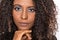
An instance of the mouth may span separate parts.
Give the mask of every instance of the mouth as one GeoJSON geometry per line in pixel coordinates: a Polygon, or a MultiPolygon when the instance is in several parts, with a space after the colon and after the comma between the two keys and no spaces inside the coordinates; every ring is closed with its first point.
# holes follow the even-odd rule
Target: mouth
{"type": "Polygon", "coordinates": [[[25,22],[19,22],[19,24],[21,27],[25,27],[29,25],[29,23],[25,22]]]}

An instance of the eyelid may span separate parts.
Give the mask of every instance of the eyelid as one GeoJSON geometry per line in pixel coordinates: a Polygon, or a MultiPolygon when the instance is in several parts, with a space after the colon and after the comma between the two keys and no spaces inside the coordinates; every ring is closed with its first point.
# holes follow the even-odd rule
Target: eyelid
{"type": "Polygon", "coordinates": [[[21,11],[21,6],[17,4],[15,4],[13,8],[15,9],[16,11],[21,11]],[[19,8],[18,10],[17,8],[19,8]],[[17,10],[16,9],[17,9],[17,10]]]}
{"type": "Polygon", "coordinates": [[[35,12],[35,8],[34,7],[30,7],[29,6],[28,11],[33,12],[35,12]]]}

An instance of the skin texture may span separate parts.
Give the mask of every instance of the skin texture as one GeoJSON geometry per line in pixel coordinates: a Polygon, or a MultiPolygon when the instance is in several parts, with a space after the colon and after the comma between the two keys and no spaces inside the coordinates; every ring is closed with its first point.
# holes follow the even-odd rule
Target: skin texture
{"type": "Polygon", "coordinates": [[[31,36],[30,35],[32,34],[28,34],[32,32],[28,32],[31,30],[29,30],[33,25],[35,17],[35,10],[34,5],[32,1],[33,0],[14,0],[13,6],[14,4],[13,12],[13,14],[12,12],[14,22],[16,25],[19,31],[15,31],[15,32],[13,40],[25,40],[25,39],[27,40],[31,40],[31,36]],[[23,36],[24,34],[25,36],[26,37],[23,36]],[[27,37],[28,37],[28,38],[27,39],[27,37]]]}
{"type": "MultiPolygon", "coordinates": [[[[31,29],[32,32],[27,33],[26,30],[24,32],[22,32],[23,33],[23,36],[25,34],[28,37],[26,34],[26,33],[28,34],[31,33],[31,36],[32,36],[32,40],[54,40],[55,39],[56,40],[56,38],[54,34],[55,34],[58,27],[56,25],[57,25],[57,21],[56,21],[56,8],[55,8],[55,4],[54,3],[53,0],[33,0],[35,7],[36,10],[35,11],[36,14],[35,14],[35,19],[34,19],[35,21],[34,21],[34,25],[31,25],[30,27],[33,27],[31,29]]],[[[0,5],[0,33],[1,33],[0,39],[1,38],[1,40],[12,40],[14,35],[15,35],[15,32],[17,34],[19,33],[20,38],[21,38],[20,32],[23,31],[23,30],[20,31],[21,28],[18,29],[19,26],[16,25],[16,23],[18,23],[18,22],[16,22],[13,20],[14,17],[13,17],[13,12],[11,11],[16,10],[14,9],[15,8],[13,4],[14,3],[14,0],[2,0],[1,5],[0,5]],[[4,35],[3,32],[4,32],[4,35]],[[18,30],[18,31],[17,31],[18,30]],[[17,31],[17,32],[16,31],[17,31]]],[[[28,17],[24,18],[24,21],[26,21],[27,18],[28,17]]],[[[28,28],[24,28],[24,29],[27,29],[27,31],[29,31],[28,28]]],[[[21,20],[19,19],[19,23],[21,20]]],[[[21,11],[18,11],[20,13],[21,11]]],[[[29,13],[29,12],[26,12],[26,13],[29,13]]],[[[19,17],[19,18],[22,18],[22,17],[19,17]]],[[[18,37],[16,36],[16,38],[18,37]]],[[[30,0],[29,0],[30,3],[30,0]]],[[[16,20],[18,21],[17,19],[16,20]]],[[[29,22],[30,22],[30,19],[29,22]]],[[[23,39],[24,39],[24,36],[23,39]]],[[[24,3],[24,4],[26,4],[24,3]]],[[[18,17],[16,16],[16,17],[18,17]]],[[[29,36],[30,37],[30,35],[29,36]]],[[[20,1],[19,1],[20,2],[20,1]]],[[[24,8],[25,9],[25,8],[24,8]]],[[[17,13],[18,14],[18,13],[17,13]]],[[[22,15],[22,14],[21,14],[22,15]]],[[[25,14],[24,14],[25,15],[25,14]]],[[[19,24],[20,25],[20,24],[19,24]]],[[[21,26],[20,26],[21,27],[21,26]]],[[[29,28],[30,29],[30,28],[29,28]]]]}
{"type": "Polygon", "coordinates": [[[31,40],[32,39],[29,33],[33,32],[30,30],[20,30],[22,31],[17,31],[15,32],[13,40],[31,40]],[[26,34],[25,35],[25,36],[22,35],[26,34]]]}
{"type": "Polygon", "coordinates": [[[26,30],[24,29],[30,29],[32,26],[34,22],[35,16],[35,10],[34,5],[32,1],[33,0],[14,0],[13,6],[14,5],[13,11],[12,15],[13,13],[13,19],[19,31],[20,29],[24,30],[22,29],[26,30]]]}

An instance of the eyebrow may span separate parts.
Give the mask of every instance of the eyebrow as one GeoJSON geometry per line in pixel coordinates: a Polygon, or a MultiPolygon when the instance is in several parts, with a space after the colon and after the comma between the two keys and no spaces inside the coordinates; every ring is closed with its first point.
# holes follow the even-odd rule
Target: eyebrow
{"type": "Polygon", "coordinates": [[[18,6],[23,7],[21,5],[17,4],[13,5],[14,6],[18,6]]]}
{"type": "MultiPolygon", "coordinates": [[[[18,4],[14,4],[13,6],[18,6],[22,7],[22,6],[18,4]]],[[[35,8],[35,6],[29,6],[28,8],[32,7],[35,8]]]]}

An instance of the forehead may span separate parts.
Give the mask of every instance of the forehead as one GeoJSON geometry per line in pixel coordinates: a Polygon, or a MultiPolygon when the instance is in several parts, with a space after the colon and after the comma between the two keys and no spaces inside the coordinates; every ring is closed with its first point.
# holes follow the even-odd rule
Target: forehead
{"type": "Polygon", "coordinates": [[[32,0],[14,0],[14,4],[26,5],[34,5],[32,0]]]}

